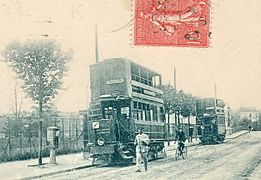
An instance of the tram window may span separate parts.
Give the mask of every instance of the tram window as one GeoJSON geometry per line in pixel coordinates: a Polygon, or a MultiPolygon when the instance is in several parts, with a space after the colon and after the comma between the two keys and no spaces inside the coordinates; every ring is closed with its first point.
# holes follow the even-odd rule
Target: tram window
{"type": "Polygon", "coordinates": [[[151,117],[151,112],[150,111],[151,107],[148,103],[147,106],[146,111],[147,117],[147,121],[151,121],[152,115],[151,117]]]}
{"type": "Polygon", "coordinates": [[[153,121],[154,119],[154,113],[153,115],[154,110],[152,109],[150,109],[150,120],[153,121]]]}
{"type": "Polygon", "coordinates": [[[152,86],[152,81],[150,79],[148,82],[149,87],[150,86],[152,86]]]}
{"type": "Polygon", "coordinates": [[[144,109],[142,112],[142,120],[145,121],[146,119],[146,114],[144,109]]]}
{"type": "Polygon", "coordinates": [[[164,111],[163,107],[160,107],[160,119],[163,123],[164,119],[164,111]]]}
{"type": "Polygon", "coordinates": [[[142,93],[142,89],[138,87],[134,86],[132,86],[132,91],[138,93],[142,93]]]}
{"type": "Polygon", "coordinates": [[[160,76],[155,76],[152,78],[153,86],[156,87],[161,85],[161,83],[160,76]]]}
{"type": "Polygon", "coordinates": [[[127,118],[129,118],[129,107],[122,107],[121,110],[121,115],[123,115],[127,118]]]}
{"type": "Polygon", "coordinates": [[[153,82],[152,84],[154,73],[150,72],[148,72],[148,84],[149,86],[153,86],[153,82]]]}
{"type": "Polygon", "coordinates": [[[105,107],[104,109],[103,118],[108,119],[112,119],[113,117],[114,111],[112,107],[105,107]]]}
{"type": "Polygon", "coordinates": [[[138,105],[137,106],[137,101],[134,101],[134,108],[137,109],[138,105]]]}
{"type": "Polygon", "coordinates": [[[142,109],[143,119],[145,122],[147,119],[146,106],[146,104],[144,103],[142,103],[143,105],[142,109]]]}
{"type": "Polygon", "coordinates": [[[157,107],[158,106],[153,106],[153,120],[156,121],[158,120],[157,107]]]}
{"type": "Polygon", "coordinates": [[[138,120],[138,111],[139,110],[135,109],[133,111],[133,118],[138,120]]]}
{"type": "Polygon", "coordinates": [[[143,119],[142,112],[143,111],[138,111],[138,120],[142,120],[143,119]]]}
{"type": "Polygon", "coordinates": [[[142,109],[142,103],[140,102],[138,102],[138,109],[142,109]]]}
{"type": "Polygon", "coordinates": [[[103,101],[101,105],[102,107],[102,117],[106,119],[112,119],[114,116],[115,109],[113,107],[113,102],[111,101],[104,101],[104,103],[103,101]]]}
{"type": "Polygon", "coordinates": [[[140,82],[140,77],[136,75],[132,74],[131,78],[132,76],[132,80],[139,82],[140,82]]]}

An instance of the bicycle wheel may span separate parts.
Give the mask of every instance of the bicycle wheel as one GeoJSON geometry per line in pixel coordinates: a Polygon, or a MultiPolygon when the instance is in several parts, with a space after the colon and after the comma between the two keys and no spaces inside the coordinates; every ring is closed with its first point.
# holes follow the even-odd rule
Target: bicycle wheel
{"type": "Polygon", "coordinates": [[[187,158],[188,149],[186,145],[183,150],[183,155],[182,153],[183,159],[187,158]]]}
{"type": "Polygon", "coordinates": [[[179,150],[177,147],[175,154],[175,160],[177,161],[179,157],[179,153],[180,155],[179,150]]]}

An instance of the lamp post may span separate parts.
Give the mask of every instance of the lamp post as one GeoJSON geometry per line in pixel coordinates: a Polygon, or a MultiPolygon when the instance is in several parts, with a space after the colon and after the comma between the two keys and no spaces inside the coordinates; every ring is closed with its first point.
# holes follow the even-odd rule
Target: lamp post
{"type": "Polygon", "coordinates": [[[167,106],[168,119],[167,126],[167,134],[168,146],[170,146],[170,104],[168,101],[167,106]]]}

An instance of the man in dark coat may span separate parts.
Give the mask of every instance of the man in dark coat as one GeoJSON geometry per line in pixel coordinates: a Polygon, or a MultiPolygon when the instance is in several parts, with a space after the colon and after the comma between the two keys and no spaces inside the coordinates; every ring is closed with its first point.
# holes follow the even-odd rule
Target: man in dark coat
{"type": "Polygon", "coordinates": [[[178,141],[178,146],[180,149],[179,150],[183,151],[185,144],[185,139],[186,141],[185,134],[182,128],[179,128],[179,130],[176,135],[176,141],[178,141]]]}

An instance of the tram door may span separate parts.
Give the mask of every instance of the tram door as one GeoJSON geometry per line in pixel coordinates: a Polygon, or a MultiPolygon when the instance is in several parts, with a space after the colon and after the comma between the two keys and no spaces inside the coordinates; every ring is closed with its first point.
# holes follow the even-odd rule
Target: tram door
{"type": "Polygon", "coordinates": [[[125,100],[121,101],[118,115],[119,121],[120,138],[120,140],[122,143],[126,143],[129,142],[130,134],[131,136],[130,129],[130,101],[128,100],[125,100]]]}

